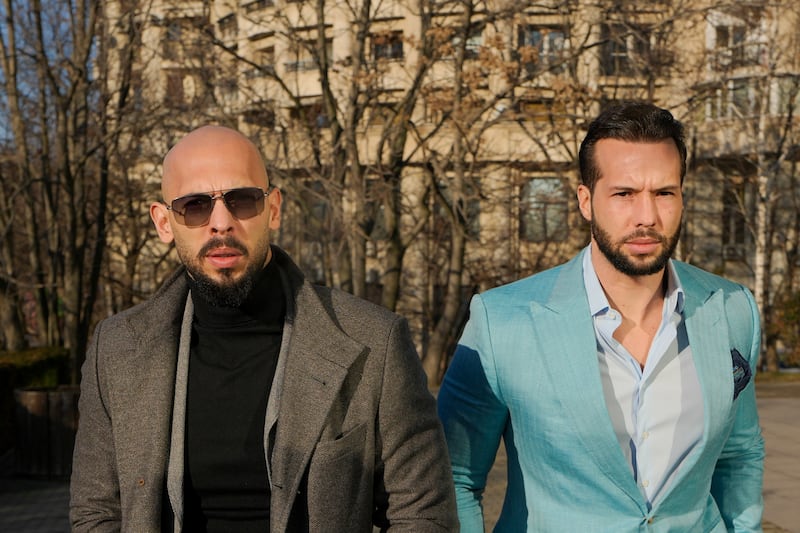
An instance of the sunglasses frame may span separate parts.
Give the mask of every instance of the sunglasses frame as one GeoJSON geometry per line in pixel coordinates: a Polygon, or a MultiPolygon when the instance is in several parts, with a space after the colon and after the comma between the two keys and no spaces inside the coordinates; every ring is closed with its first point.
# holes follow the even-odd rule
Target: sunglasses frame
{"type": "Polygon", "coordinates": [[[263,212],[264,206],[263,198],[259,207],[254,215],[243,217],[237,216],[229,204],[226,195],[232,192],[241,191],[253,191],[257,190],[262,194],[264,198],[268,197],[275,188],[270,185],[265,192],[262,187],[241,187],[221,190],[214,192],[191,193],[174,199],[170,202],[162,202],[165,206],[167,210],[172,211],[176,221],[180,224],[190,228],[202,227],[209,223],[214,207],[216,200],[221,200],[230,214],[238,220],[244,220],[257,216],[263,212]],[[185,212],[182,212],[174,207],[175,202],[194,197],[209,198],[211,207],[208,211],[206,218],[200,224],[187,224],[185,218],[185,212]]]}

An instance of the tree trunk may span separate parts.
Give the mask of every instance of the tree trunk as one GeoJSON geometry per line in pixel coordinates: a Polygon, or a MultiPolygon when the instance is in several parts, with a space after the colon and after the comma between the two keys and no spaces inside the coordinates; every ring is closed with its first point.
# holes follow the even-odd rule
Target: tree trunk
{"type": "Polygon", "coordinates": [[[446,366],[445,360],[452,337],[460,311],[463,306],[461,300],[462,272],[464,261],[466,239],[463,232],[454,225],[450,244],[445,303],[442,314],[435,327],[423,359],[423,367],[427,373],[429,387],[439,386],[446,366]]]}
{"type": "Polygon", "coordinates": [[[2,333],[0,348],[10,351],[18,351],[26,347],[26,340],[24,334],[24,327],[19,312],[20,308],[19,301],[15,289],[3,281],[0,285],[0,326],[2,333]]]}

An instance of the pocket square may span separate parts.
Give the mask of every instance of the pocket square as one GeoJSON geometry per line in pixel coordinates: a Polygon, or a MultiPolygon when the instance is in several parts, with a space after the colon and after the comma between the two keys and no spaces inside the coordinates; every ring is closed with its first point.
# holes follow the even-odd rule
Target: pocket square
{"type": "Polygon", "coordinates": [[[747,386],[752,376],[752,372],[748,362],[740,353],[737,349],[733,348],[731,351],[733,372],[734,390],[733,399],[735,400],[743,389],[747,386]]]}

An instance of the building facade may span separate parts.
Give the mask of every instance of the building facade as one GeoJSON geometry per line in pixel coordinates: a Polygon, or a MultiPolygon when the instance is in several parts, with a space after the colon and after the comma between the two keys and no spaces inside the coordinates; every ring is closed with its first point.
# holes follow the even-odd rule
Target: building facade
{"type": "Polygon", "coordinates": [[[783,295],[797,289],[798,191],[796,170],[800,6],[791,1],[768,2],[575,0],[543,2],[404,0],[346,2],[342,0],[110,0],[105,3],[110,51],[135,58],[129,72],[135,98],[153,119],[145,135],[132,129],[127,141],[138,146],[130,171],[146,177],[157,175],[158,161],[175,137],[208,122],[229,124],[251,136],[261,147],[273,181],[285,192],[287,212],[279,239],[313,280],[343,287],[397,309],[413,320],[422,353],[445,354],[464,320],[468,295],[560,263],[588,242],[588,229],[576,209],[577,151],[587,123],[607,104],[620,100],[646,100],[671,109],[686,124],[691,166],[685,184],[687,203],[680,257],[704,268],[737,279],[754,289],[768,317],[783,295]]]}

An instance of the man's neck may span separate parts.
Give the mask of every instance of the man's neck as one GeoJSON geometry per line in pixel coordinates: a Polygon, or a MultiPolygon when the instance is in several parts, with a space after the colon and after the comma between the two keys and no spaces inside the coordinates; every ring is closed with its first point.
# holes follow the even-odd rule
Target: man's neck
{"type": "Polygon", "coordinates": [[[614,333],[614,338],[626,347],[643,368],[646,361],[650,345],[657,332],[661,322],[663,306],[666,290],[666,268],[655,274],[644,276],[631,276],[623,273],[616,269],[593,243],[592,248],[592,263],[610,306],[622,315],[622,323],[614,333]]]}

